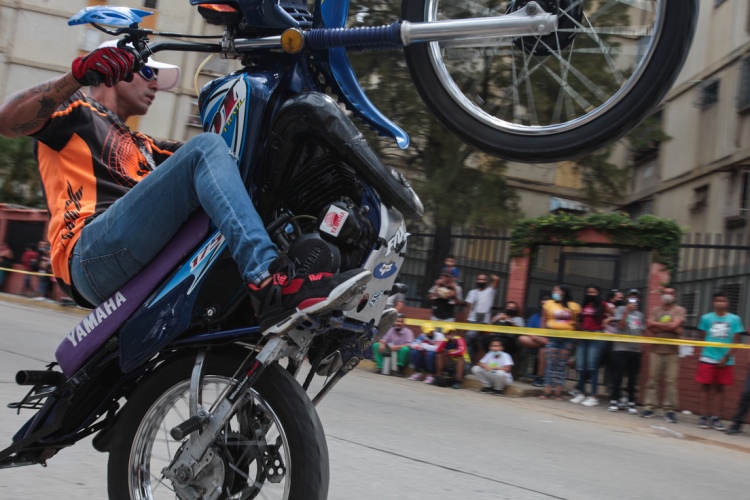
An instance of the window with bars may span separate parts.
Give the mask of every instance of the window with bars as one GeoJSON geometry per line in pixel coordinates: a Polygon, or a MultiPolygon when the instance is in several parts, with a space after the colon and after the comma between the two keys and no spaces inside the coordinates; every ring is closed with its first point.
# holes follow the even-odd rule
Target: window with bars
{"type": "Polygon", "coordinates": [[[740,69],[738,93],[737,102],[738,112],[742,113],[750,111],[750,55],[740,61],[740,69]]]}
{"type": "Polygon", "coordinates": [[[729,284],[725,284],[720,288],[727,296],[729,300],[729,306],[728,311],[734,314],[738,314],[739,309],[740,299],[741,285],[738,283],[731,283],[729,284]]]}
{"type": "Polygon", "coordinates": [[[154,9],[154,10],[158,8],[158,0],[144,0],[144,6],[145,8],[154,9]]]}
{"type": "Polygon", "coordinates": [[[686,310],[686,316],[685,320],[687,325],[697,325],[697,317],[696,308],[698,301],[699,296],[697,291],[692,291],[690,292],[686,292],[681,294],[681,300],[677,303],[680,305],[686,310]]]}
{"type": "Polygon", "coordinates": [[[705,82],[698,88],[698,94],[694,102],[695,106],[701,109],[705,109],[715,104],[719,101],[720,89],[720,81],[717,77],[716,79],[712,79],[705,82]]]}

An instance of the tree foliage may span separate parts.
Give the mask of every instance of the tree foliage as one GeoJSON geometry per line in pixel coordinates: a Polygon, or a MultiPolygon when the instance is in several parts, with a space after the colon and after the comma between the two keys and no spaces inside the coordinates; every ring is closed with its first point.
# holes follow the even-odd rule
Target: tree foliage
{"type": "Polygon", "coordinates": [[[32,141],[29,137],[21,137],[12,139],[0,136],[0,203],[16,204],[36,208],[45,208],[45,201],[42,193],[41,182],[36,161],[33,154],[32,141]]]}
{"type": "MultiPolygon", "coordinates": [[[[397,52],[349,53],[354,70],[369,98],[390,118],[410,134],[412,145],[405,151],[399,150],[392,140],[377,137],[375,133],[369,133],[370,142],[386,162],[409,173],[410,179],[436,224],[444,226],[459,225],[479,225],[493,227],[505,227],[519,216],[517,193],[507,185],[502,175],[506,165],[502,160],[483,154],[464,144],[440,124],[427,110],[411,81],[402,52],[397,52]]],[[[389,0],[376,4],[352,1],[350,26],[387,24],[399,18],[400,1],[389,0]]]]}

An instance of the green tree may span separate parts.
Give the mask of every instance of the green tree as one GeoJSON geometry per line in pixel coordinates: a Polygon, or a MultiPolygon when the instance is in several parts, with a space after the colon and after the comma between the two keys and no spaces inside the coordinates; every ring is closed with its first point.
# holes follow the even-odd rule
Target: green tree
{"type": "Polygon", "coordinates": [[[16,204],[37,208],[42,208],[46,207],[41,187],[41,182],[36,161],[33,154],[32,141],[29,137],[21,137],[12,139],[0,136],[0,202],[16,204]]]}

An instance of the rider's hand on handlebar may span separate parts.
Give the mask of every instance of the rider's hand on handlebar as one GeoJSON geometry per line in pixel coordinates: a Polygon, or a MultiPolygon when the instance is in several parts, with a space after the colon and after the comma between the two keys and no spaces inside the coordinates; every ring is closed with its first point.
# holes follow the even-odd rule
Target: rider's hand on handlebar
{"type": "Polygon", "coordinates": [[[83,85],[95,86],[104,83],[108,88],[121,81],[129,82],[133,80],[136,58],[132,51],[115,47],[103,47],[95,50],[84,56],[76,58],[72,64],[72,73],[76,80],[83,85]]]}

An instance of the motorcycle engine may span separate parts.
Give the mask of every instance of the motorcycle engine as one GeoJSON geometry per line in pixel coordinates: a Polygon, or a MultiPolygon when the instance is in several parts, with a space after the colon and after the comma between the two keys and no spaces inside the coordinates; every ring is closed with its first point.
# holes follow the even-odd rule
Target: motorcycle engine
{"type": "Polygon", "coordinates": [[[364,191],[355,172],[348,166],[325,154],[300,163],[301,168],[295,168],[288,174],[287,189],[281,189],[272,199],[276,208],[273,222],[267,225],[268,232],[274,242],[295,264],[298,271],[307,274],[318,272],[334,272],[360,267],[367,253],[375,241],[376,232],[367,215],[370,209],[363,201],[364,191]]]}

